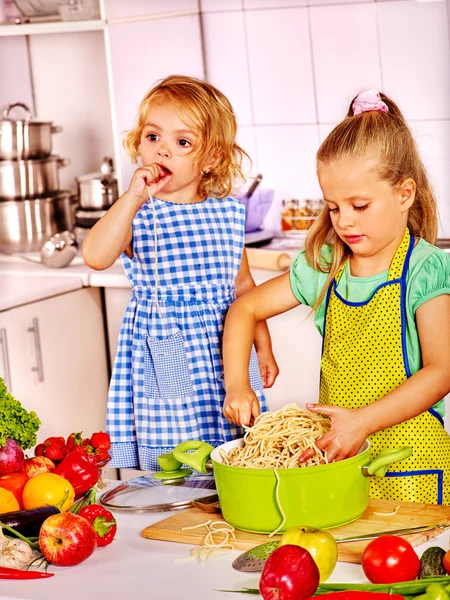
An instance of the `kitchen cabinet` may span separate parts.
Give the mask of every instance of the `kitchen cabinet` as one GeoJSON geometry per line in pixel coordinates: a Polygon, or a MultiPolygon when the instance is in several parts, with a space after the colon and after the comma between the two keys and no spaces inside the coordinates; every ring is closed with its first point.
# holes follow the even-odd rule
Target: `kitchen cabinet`
{"type": "Polygon", "coordinates": [[[74,431],[83,431],[88,434],[105,428],[106,404],[109,380],[101,297],[99,288],[83,288],[76,291],[67,293],[0,312],[0,375],[4,378],[9,390],[27,410],[35,410],[42,423],[38,435],[38,443],[51,435],[67,435],[74,431]]]}

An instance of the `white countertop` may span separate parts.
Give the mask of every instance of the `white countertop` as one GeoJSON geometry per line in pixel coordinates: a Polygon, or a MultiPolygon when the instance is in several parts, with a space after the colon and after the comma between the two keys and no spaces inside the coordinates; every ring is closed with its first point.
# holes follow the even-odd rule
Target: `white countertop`
{"type": "MultiPolygon", "coordinates": [[[[20,599],[25,600],[76,600],[82,598],[92,598],[114,600],[138,600],[145,598],[153,600],[238,600],[247,596],[231,593],[223,593],[217,590],[238,590],[244,587],[258,588],[259,574],[237,572],[230,564],[242,552],[236,551],[209,559],[204,566],[194,560],[174,564],[173,559],[189,557],[191,545],[142,539],[140,532],[146,527],[175,513],[126,514],[115,511],[118,529],[116,538],[110,546],[99,548],[84,562],[74,567],[65,568],[50,566],[49,570],[55,573],[54,577],[42,580],[20,581],[2,581],[0,587],[0,600],[20,599]]],[[[329,582],[357,582],[366,581],[360,565],[338,562],[329,582]]],[[[447,550],[449,546],[448,531],[416,548],[419,557],[425,548],[438,545],[447,550]]]]}
{"type": "MultiPolygon", "coordinates": [[[[11,255],[0,254],[0,311],[11,309],[17,306],[44,299],[57,294],[71,291],[83,287],[130,288],[130,283],[125,274],[121,259],[109,268],[102,271],[95,271],[85,264],[80,253],[66,268],[50,268],[40,262],[40,256],[37,254],[11,255]]],[[[278,271],[259,269],[251,269],[252,275],[257,285],[280,274],[278,271]]],[[[284,250],[294,258],[299,249],[291,247],[284,250]]],[[[450,247],[444,250],[450,253],[450,247]]]]}
{"type": "MultiPolygon", "coordinates": [[[[50,268],[41,263],[38,255],[21,255],[9,256],[0,254],[0,311],[11,309],[17,306],[44,299],[57,294],[71,291],[84,287],[131,288],[120,259],[108,269],[101,271],[96,271],[87,266],[83,261],[81,255],[75,257],[71,264],[64,268],[50,268]]],[[[252,274],[257,285],[279,274],[279,272],[259,269],[252,269],[252,274]]]]}

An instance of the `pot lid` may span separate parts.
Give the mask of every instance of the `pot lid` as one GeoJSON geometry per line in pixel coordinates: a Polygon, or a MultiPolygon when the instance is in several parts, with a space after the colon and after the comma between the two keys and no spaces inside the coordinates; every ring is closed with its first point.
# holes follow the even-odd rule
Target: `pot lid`
{"type": "Polygon", "coordinates": [[[209,504],[218,500],[213,474],[194,473],[180,479],[157,479],[151,474],[128,481],[102,494],[99,499],[102,504],[108,508],[132,512],[162,512],[190,508],[192,502],[198,502],[209,504]]]}
{"type": "Polygon", "coordinates": [[[39,121],[32,118],[32,114],[30,109],[27,105],[23,103],[18,102],[8,105],[3,112],[2,116],[4,121],[18,123],[26,123],[30,125],[42,125],[46,124],[50,125],[53,123],[49,121],[39,121]],[[25,117],[17,119],[10,116],[10,112],[17,107],[22,108],[25,112],[25,117]]]}

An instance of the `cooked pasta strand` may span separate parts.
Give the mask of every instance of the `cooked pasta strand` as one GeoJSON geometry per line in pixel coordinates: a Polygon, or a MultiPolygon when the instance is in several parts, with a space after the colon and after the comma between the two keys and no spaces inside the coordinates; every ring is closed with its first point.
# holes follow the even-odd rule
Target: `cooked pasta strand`
{"type": "Polygon", "coordinates": [[[224,464],[231,466],[257,468],[263,469],[270,468],[276,469],[302,467],[328,463],[326,453],[318,449],[315,442],[330,428],[329,418],[301,409],[298,405],[291,403],[276,411],[266,412],[259,415],[251,428],[247,428],[244,437],[244,444],[242,448],[235,448],[227,453],[220,449],[220,455],[224,464]],[[304,451],[311,448],[315,450],[314,455],[302,464],[298,461],[304,451]]]}

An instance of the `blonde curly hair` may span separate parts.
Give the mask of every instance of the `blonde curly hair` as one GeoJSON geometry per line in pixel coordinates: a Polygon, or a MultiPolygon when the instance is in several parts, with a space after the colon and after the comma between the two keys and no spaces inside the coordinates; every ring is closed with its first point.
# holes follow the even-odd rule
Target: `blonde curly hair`
{"type": "Polygon", "coordinates": [[[150,104],[155,101],[169,101],[180,118],[190,117],[196,128],[199,138],[194,149],[196,163],[202,167],[214,157],[214,164],[208,172],[203,171],[198,191],[201,196],[211,196],[217,198],[225,198],[230,194],[236,181],[246,181],[242,171],[244,159],[251,160],[247,153],[236,143],[237,123],[235,114],[229,101],[219,90],[207,82],[196,78],[180,75],[172,75],[162,80],[145,95],[139,107],[137,126],[126,133],[123,144],[133,162],[137,163],[142,132],[150,104]]]}

